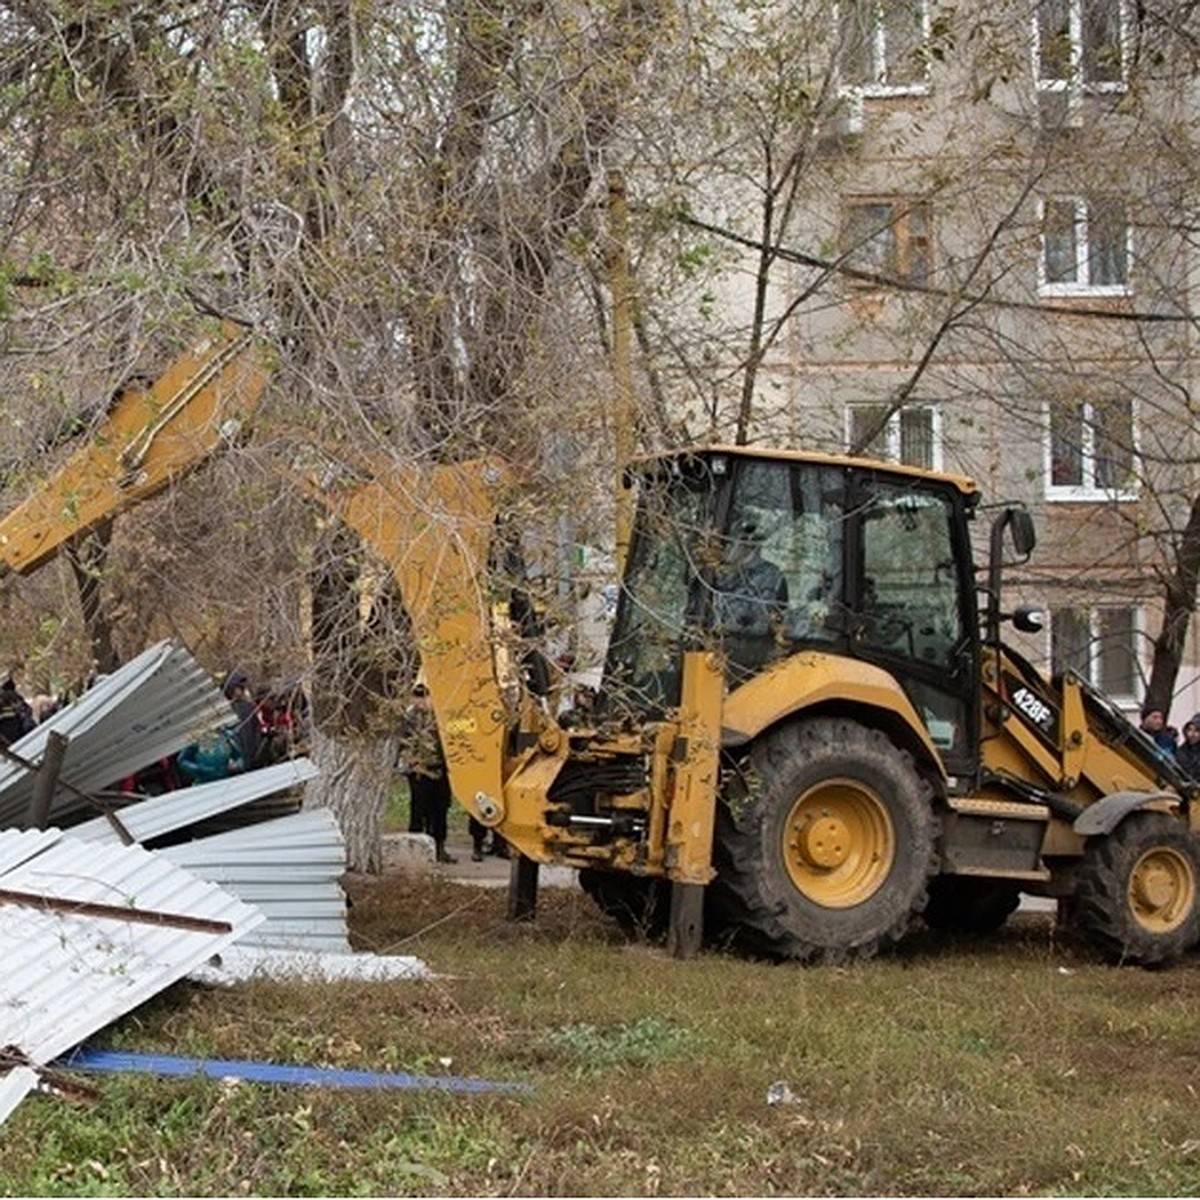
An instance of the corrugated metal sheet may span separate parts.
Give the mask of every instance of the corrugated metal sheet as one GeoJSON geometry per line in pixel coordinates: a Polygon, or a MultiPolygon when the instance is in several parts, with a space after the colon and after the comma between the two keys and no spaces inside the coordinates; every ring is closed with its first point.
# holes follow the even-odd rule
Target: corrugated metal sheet
{"type": "Polygon", "coordinates": [[[52,829],[44,831],[30,830],[26,831],[8,830],[0,838],[0,876],[10,871],[54,845],[62,839],[60,830],[52,829]]]}
{"type": "MultiPolygon", "coordinates": [[[[308,758],[298,758],[280,764],[144,799],[122,809],[120,815],[121,825],[137,842],[146,842],[165,834],[183,830],[205,819],[245,805],[255,800],[303,783],[319,774],[315,766],[308,758]]],[[[70,835],[84,840],[120,844],[122,839],[112,824],[103,816],[72,827],[70,835]]]]}
{"type": "MultiPolygon", "coordinates": [[[[148,649],[14,744],[13,751],[32,761],[41,760],[51,730],[70,738],[59,777],[86,792],[110,786],[144,766],[178,751],[205,731],[232,721],[234,712],[218,686],[181,644],[169,640],[148,649]]],[[[35,775],[5,759],[0,762],[0,827],[21,827],[26,824],[35,775]]],[[[61,824],[75,814],[88,814],[88,805],[61,785],[51,800],[50,823],[61,824]]]]}
{"type": "MultiPolygon", "coordinates": [[[[180,643],[164,642],[143,653],[13,747],[34,762],[43,755],[49,731],[56,730],[70,739],[61,775],[83,791],[96,791],[187,744],[205,730],[232,720],[232,710],[217,686],[180,643]]],[[[346,868],[341,834],[331,813],[325,810],[266,820],[171,848],[170,860],[184,866],[194,863],[198,874],[214,882],[228,882],[233,893],[261,907],[267,919],[256,944],[320,951],[347,951],[345,900],[339,881],[346,868]]],[[[122,827],[139,842],[186,830],[304,783],[317,773],[310,760],[300,759],[128,804],[119,809],[122,827]]],[[[0,761],[0,825],[23,826],[33,791],[33,773],[0,761]]],[[[105,817],[90,817],[71,831],[72,836],[101,845],[121,845],[122,837],[105,817]]],[[[85,803],[60,786],[50,809],[53,823],[88,816],[85,803]]]]}
{"type": "Polygon", "coordinates": [[[344,843],[336,819],[328,809],[316,809],[164,848],[157,852],[259,907],[268,920],[245,940],[244,945],[275,946],[307,951],[348,952],[345,900],[339,880],[346,870],[344,843]]]}
{"type": "MultiPolygon", "coordinates": [[[[34,896],[66,906],[51,910],[15,903],[0,904],[0,1046],[15,1046],[33,1063],[44,1064],[185,975],[255,929],[264,919],[261,913],[225,891],[140,846],[113,847],[80,841],[48,831],[41,835],[41,850],[30,858],[25,855],[32,842],[26,833],[0,831],[0,861],[16,864],[0,874],[0,889],[34,896]],[[137,917],[155,913],[172,915],[163,923],[146,923],[137,917]],[[83,912],[81,905],[107,906],[103,914],[83,912]]],[[[11,1073],[0,1088],[9,1099],[22,1085],[11,1073]]]]}
{"type": "Polygon", "coordinates": [[[26,1067],[16,1067],[5,1073],[0,1073],[0,1124],[2,1124],[25,1096],[37,1086],[38,1078],[36,1072],[26,1067]]]}

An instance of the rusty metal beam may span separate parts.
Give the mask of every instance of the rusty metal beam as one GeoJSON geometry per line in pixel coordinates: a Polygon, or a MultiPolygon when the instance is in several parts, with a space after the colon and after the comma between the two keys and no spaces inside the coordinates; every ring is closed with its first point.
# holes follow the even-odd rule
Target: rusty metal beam
{"type": "Polygon", "coordinates": [[[8,904],[76,915],[110,918],[129,922],[176,928],[185,930],[221,934],[231,932],[232,927],[228,922],[121,905],[111,905],[41,894],[0,889],[0,905],[8,904]]]}

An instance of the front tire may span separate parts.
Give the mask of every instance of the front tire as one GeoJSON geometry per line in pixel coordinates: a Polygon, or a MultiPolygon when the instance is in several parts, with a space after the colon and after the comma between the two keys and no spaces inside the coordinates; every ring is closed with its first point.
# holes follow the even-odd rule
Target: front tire
{"type": "Polygon", "coordinates": [[[1085,933],[1109,959],[1157,967],[1179,957],[1200,940],[1200,840],[1178,819],[1159,812],[1141,811],[1132,814],[1107,836],[1093,838],[1087,845],[1079,870],[1076,904],[1077,918],[1085,933]]]}
{"type": "Polygon", "coordinates": [[[932,790],[909,756],[881,732],[847,719],[820,718],[786,725],[766,735],[754,746],[743,774],[732,779],[718,811],[714,856],[718,874],[709,888],[708,922],[755,950],[777,957],[828,962],[870,957],[899,940],[926,901],[928,879],[933,870],[937,825],[932,808],[932,790]]]}

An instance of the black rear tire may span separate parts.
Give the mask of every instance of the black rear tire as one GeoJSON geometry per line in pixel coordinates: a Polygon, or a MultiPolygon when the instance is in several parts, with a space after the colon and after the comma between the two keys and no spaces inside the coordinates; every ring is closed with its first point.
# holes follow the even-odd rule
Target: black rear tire
{"type": "Polygon", "coordinates": [[[1141,811],[1132,813],[1110,834],[1090,839],[1079,867],[1075,917],[1088,937],[1110,960],[1158,967],[1179,957],[1200,940],[1200,842],[1181,819],[1159,812],[1141,811]]]}
{"type": "Polygon", "coordinates": [[[927,899],[927,882],[934,866],[937,823],[932,807],[932,790],[909,755],[881,732],[847,719],[818,718],[785,725],[758,740],[740,774],[730,774],[717,815],[714,857],[718,877],[709,885],[706,918],[710,934],[726,933],[749,948],[774,957],[827,962],[869,957],[900,940],[927,899]]]}

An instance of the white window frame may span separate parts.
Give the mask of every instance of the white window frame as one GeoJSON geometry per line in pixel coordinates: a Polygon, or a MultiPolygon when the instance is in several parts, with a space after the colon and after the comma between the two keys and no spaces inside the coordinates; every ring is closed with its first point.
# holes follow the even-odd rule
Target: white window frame
{"type": "MultiPolygon", "coordinates": [[[[888,62],[885,23],[883,19],[883,7],[893,0],[876,0],[872,34],[872,65],[875,79],[866,83],[842,83],[839,90],[851,103],[851,122],[856,128],[861,128],[862,114],[861,103],[864,98],[901,96],[924,96],[930,92],[929,61],[924,62],[923,80],[898,84],[889,83],[886,78],[888,62]]],[[[930,0],[913,0],[920,8],[922,45],[928,44],[931,34],[930,0]]],[[[840,3],[833,6],[835,46],[840,38],[842,7],[840,3]]]]}
{"type": "MultiPolygon", "coordinates": [[[[1145,610],[1141,604],[1127,603],[1074,604],[1065,603],[1052,608],[1050,614],[1050,626],[1047,632],[1046,661],[1052,671],[1055,666],[1053,659],[1054,641],[1053,627],[1059,612],[1070,610],[1087,614],[1088,622],[1089,667],[1086,680],[1097,688],[1102,690],[1101,648],[1101,612],[1106,609],[1128,609],[1133,617],[1130,623],[1131,650],[1135,688],[1144,684],[1146,674],[1142,648],[1146,639],[1145,610]]],[[[1108,693],[1110,698],[1123,708],[1136,708],[1140,703],[1140,695],[1136,691],[1129,693],[1108,693]]]]}
{"type": "Polygon", "coordinates": [[[1133,466],[1131,483],[1123,488],[1108,488],[1096,482],[1096,424],[1093,405],[1084,401],[1080,446],[1082,479],[1079,484],[1053,484],[1053,447],[1052,404],[1046,403],[1044,415],[1044,450],[1045,494],[1047,501],[1084,502],[1135,501],[1139,493],[1136,471],[1139,450],[1138,441],[1138,412],[1136,403],[1130,399],[1131,455],[1133,466]]]}
{"type": "Polygon", "coordinates": [[[1031,46],[1033,75],[1038,92],[1066,93],[1068,124],[1079,125],[1083,97],[1088,94],[1121,93],[1128,89],[1128,65],[1134,48],[1132,44],[1132,19],[1128,0],[1116,0],[1120,28],[1121,60],[1121,80],[1086,82],[1082,76],[1083,40],[1083,7],[1086,0],[1069,0],[1068,26],[1070,45],[1068,79],[1045,79],[1041,74],[1041,34],[1039,18],[1039,5],[1036,0],[1033,5],[1031,46]]]}
{"type": "Polygon", "coordinates": [[[1040,198],[1038,208],[1039,236],[1038,281],[1039,294],[1044,297],[1124,297],[1132,294],[1133,232],[1127,207],[1124,245],[1126,282],[1121,284],[1093,284],[1087,281],[1089,265],[1089,245],[1088,236],[1095,199],[1083,196],[1061,195],[1040,198]],[[1047,278],[1046,207],[1048,202],[1073,204],[1074,211],[1076,281],[1051,281],[1047,278]]]}
{"type": "MultiPolygon", "coordinates": [[[[930,470],[941,471],[943,467],[942,413],[939,404],[927,402],[907,404],[890,415],[881,434],[884,440],[884,451],[886,460],[904,466],[900,457],[901,443],[901,412],[923,411],[930,414],[931,463],[930,470]]],[[[884,403],[861,400],[848,403],[844,411],[844,446],[848,452],[853,442],[853,420],[854,410],[868,408],[886,408],[884,403]]]]}

